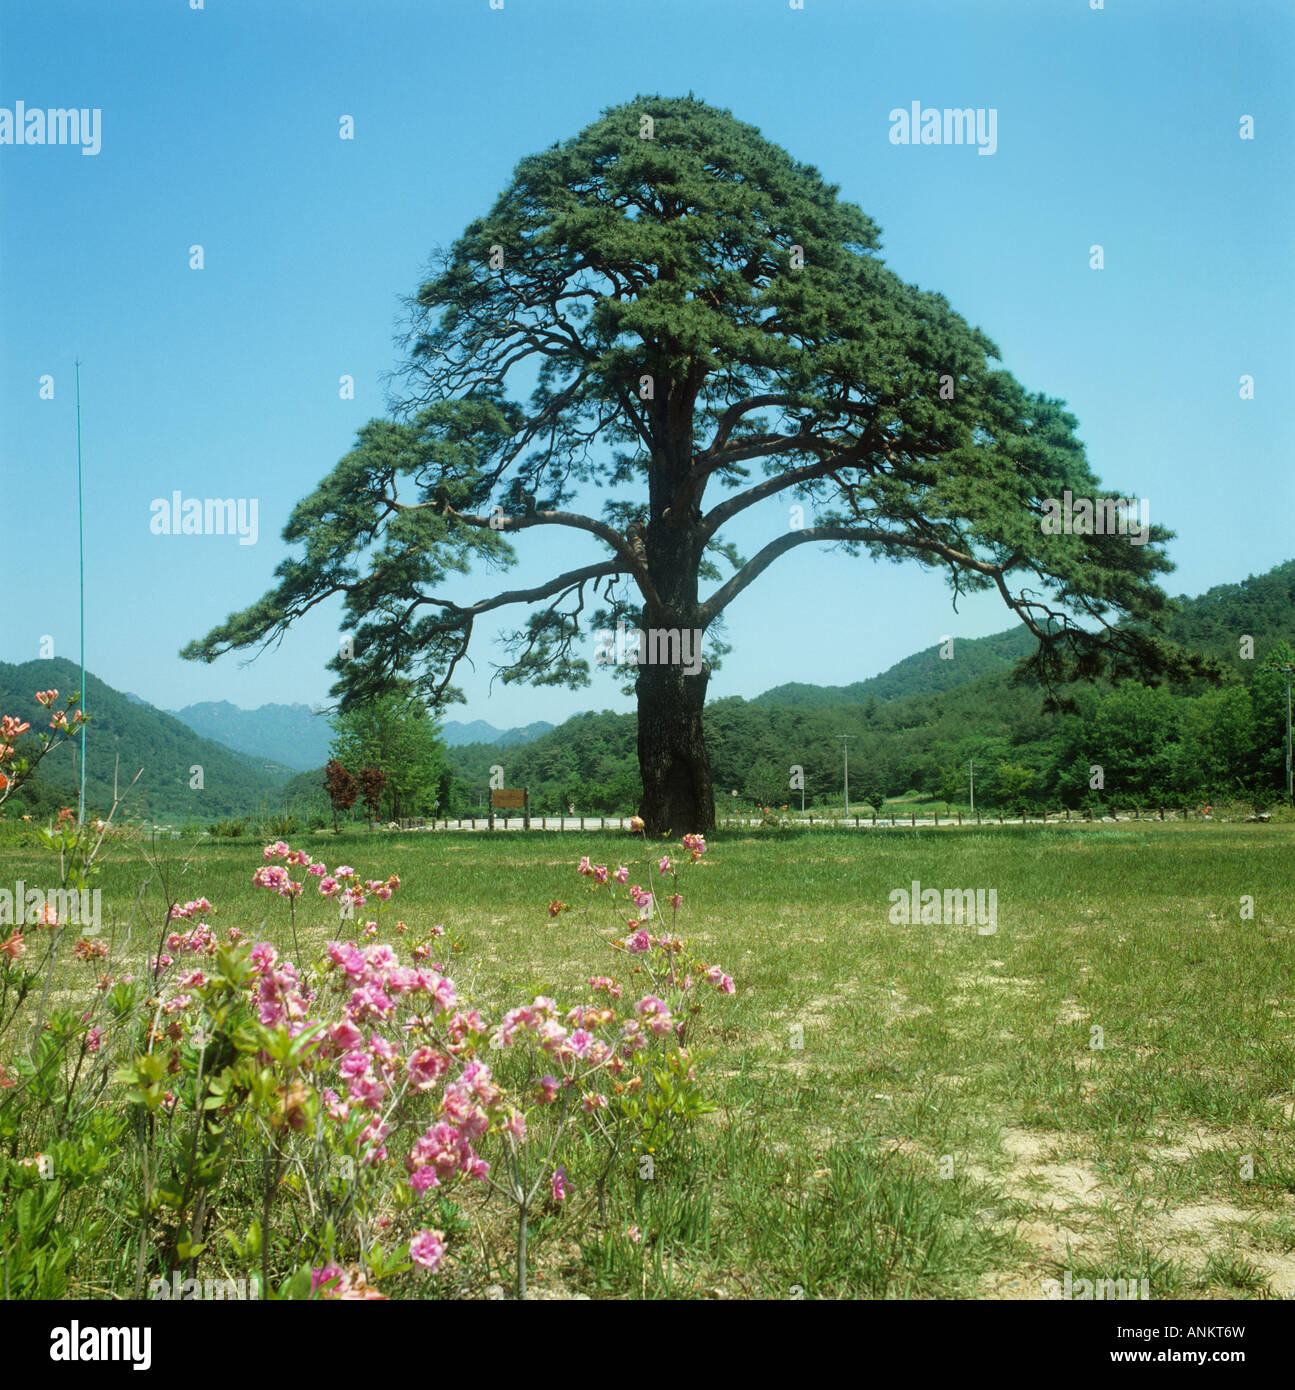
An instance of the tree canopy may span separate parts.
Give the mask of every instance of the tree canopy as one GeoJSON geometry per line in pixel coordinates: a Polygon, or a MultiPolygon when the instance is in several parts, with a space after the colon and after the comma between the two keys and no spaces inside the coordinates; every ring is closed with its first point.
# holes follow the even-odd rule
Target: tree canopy
{"type": "MultiPolygon", "coordinates": [[[[338,467],[294,510],[283,537],[304,552],[281,563],[275,589],[183,651],[196,659],[276,639],[301,613],[340,594],[356,649],[333,660],[343,707],[398,686],[439,703],[454,697],[453,677],[481,616],[515,604],[531,610],[511,637],[502,679],[577,686],[589,679],[589,630],[626,619],[646,630],[710,632],[729,604],[777,559],[803,545],[941,566],[956,594],[995,589],[1038,642],[1024,666],[1049,686],[1103,672],[1155,679],[1204,669],[1162,638],[1166,530],[1154,525],[1141,545],[1120,534],[1051,534],[1042,523],[1056,498],[1115,499],[1092,472],[1063,401],[1026,389],[998,364],[998,348],[937,294],[905,283],[882,263],[878,226],[819,174],[731,115],[694,99],[650,96],[613,108],[574,138],[522,160],[494,207],[441,254],[413,299],[391,420],[370,420],[338,467]],[[540,525],[584,533],[596,543],[589,562],[464,604],[444,591],[453,575],[516,564],[511,537],[540,525]],[[724,534],[736,516],[774,496],[804,509],[748,558],[724,534]]],[[[713,796],[701,720],[710,662],[694,673],[668,658],[636,668],[644,814],[652,830],[706,829],[713,821],[713,796]]]]}

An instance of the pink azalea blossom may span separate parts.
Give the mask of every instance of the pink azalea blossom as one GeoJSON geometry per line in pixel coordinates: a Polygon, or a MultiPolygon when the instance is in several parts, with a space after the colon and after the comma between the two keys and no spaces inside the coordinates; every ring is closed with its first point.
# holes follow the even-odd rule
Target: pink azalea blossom
{"type": "Polygon", "coordinates": [[[443,1231],[424,1229],[410,1242],[409,1251],[410,1257],[414,1262],[430,1272],[434,1272],[440,1265],[445,1249],[443,1231]]]}

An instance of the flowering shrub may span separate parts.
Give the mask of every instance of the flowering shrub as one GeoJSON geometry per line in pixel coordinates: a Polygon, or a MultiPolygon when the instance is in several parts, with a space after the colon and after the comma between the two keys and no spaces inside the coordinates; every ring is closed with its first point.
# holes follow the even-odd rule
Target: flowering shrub
{"type": "MultiPolygon", "coordinates": [[[[615,926],[602,940],[629,974],[589,975],[586,996],[565,1008],[544,994],[502,1011],[473,1003],[456,984],[449,965],[462,946],[437,925],[422,935],[386,915],[400,888],[400,877],[364,878],[348,863],[331,868],[282,840],[266,845],[251,882],[286,902],[292,949],[249,939],[204,896],[168,902],[150,954],[134,970],[104,942],[84,935],[70,948],[70,981],[91,1006],[38,1012],[31,1046],[11,1045],[4,1031],[58,955],[61,931],[57,922],[0,940],[0,1152],[0,1187],[13,1198],[0,1222],[0,1244],[12,1252],[5,1270],[11,1297],[58,1297],[112,1190],[114,1219],[127,1219],[135,1233],[124,1293],[143,1296],[147,1281],[216,1273],[243,1278],[262,1297],[357,1299],[433,1290],[451,1261],[462,1278],[476,1257],[464,1206],[500,1202],[511,1215],[518,1296],[526,1296],[529,1229],[535,1211],[605,1215],[607,1177],[614,1163],[653,1153],[705,1109],[687,1036],[705,991],[733,992],[733,980],[718,966],[695,958],[677,933],[679,870],[702,860],[704,840],[686,836],[679,859],[661,853],[636,885],[625,867],[578,865],[591,882],[588,906],[610,909],[615,926]],[[323,911],[338,924],[332,938],[303,955],[297,916],[323,911]],[[114,1084],[125,1105],[101,1103],[114,1084]]],[[[557,901],[554,916],[575,910],[557,901]]]]}

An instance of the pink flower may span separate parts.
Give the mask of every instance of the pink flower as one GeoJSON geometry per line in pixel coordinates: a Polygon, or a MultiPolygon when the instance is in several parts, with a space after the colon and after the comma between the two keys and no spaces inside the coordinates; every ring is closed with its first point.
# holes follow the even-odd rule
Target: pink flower
{"type": "Polygon", "coordinates": [[[449,1065],[449,1059],[429,1047],[423,1047],[410,1054],[406,1066],[407,1074],[414,1089],[423,1090],[431,1088],[439,1077],[445,1073],[449,1065]]]}
{"type": "Polygon", "coordinates": [[[417,1193],[421,1194],[429,1189],[440,1185],[435,1169],[428,1165],[421,1165],[410,1177],[410,1186],[417,1193]]]}
{"type": "Polygon", "coordinates": [[[668,1032],[673,1025],[668,1005],[658,997],[648,995],[635,1004],[635,1013],[649,1031],[658,1036],[668,1032]]]}
{"type": "Polygon", "coordinates": [[[635,833],[643,831],[645,827],[645,823],[641,817],[636,816],[631,819],[629,828],[631,832],[635,833]]]}
{"type": "Polygon", "coordinates": [[[343,1020],[331,1026],[329,1033],[330,1040],[335,1047],[348,1051],[358,1048],[362,1042],[362,1035],[359,1029],[349,1020],[343,1020]]]}
{"type": "Polygon", "coordinates": [[[588,856],[583,856],[577,868],[577,872],[582,875],[591,875],[593,871],[591,865],[590,860],[588,856]]]}
{"type": "Polygon", "coordinates": [[[444,1254],[444,1233],[437,1230],[423,1230],[410,1242],[409,1251],[410,1257],[414,1262],[430,1272],[434,1272],[439,1266],[444,1254]]]}
{"type": "Polygon", "coordinates": [[[538,1082],[540,1090],[540,1102],[544,1104],[551,1104],[556,1098],[560,1084],[558,1080],[549,1074],[545,1074],[538,1082]]]}
{"type": "Polygon", "coordinates": [[[670,858],[667,853],[660,860],[658,866],[660,873],[665,874],[670,872],[672,867],[670,858]]]}
{"type": "Polygon", "coordinates": [[[623,885],[627,883],[629,870],[626,866],[621,865],[617,867],[612,876],[616,879],[616,881],[623,885]]]}
{"type": "Polygon", "coordinates": [[[564,1166],[559,1166],[553,1173],[551,1183],[553,1200],[558,1203],[565,1200],[569,1189],[564,1166]]]}
{"type": "Polygon", "coordinates": [[[726,975],[720,966],[716,965],[706,970],[706,978],[709,983],[722,993],[732,995],[735,991],[735,984],[731,976],[726,975]]]}
{"type": "Polygon", "coordinates": [[[473,1060],[464,1067],[461,1080],[473,1093],[482,1104],[488,1106],[493,1105],[498,1098],[499,1088],[492,1080],[489,1066],[481,1062],[473,1060]]]}
{"type": "Polygon", "coordinates": [[[601,885],[606,883],[608,879],[608,871],[605,865],[597,865],[593,871],[593,875],[597,884],[601,885]]]}
{"type": "Polygon", "coordinates": [[[97,1052],[100,1048],[102,1037],[101,1030],[96,1026],[90,1029],[86,1035],[85,1044],[87,1052],[97,1052]]]}
{"type": "Polygon", "coordinates": [[[277,960],[277,953],[275,949],[270,943],[262,942],[254,946],[250,953],[249,960],[254,969],[261,973],[273,967],[277,960]]]}

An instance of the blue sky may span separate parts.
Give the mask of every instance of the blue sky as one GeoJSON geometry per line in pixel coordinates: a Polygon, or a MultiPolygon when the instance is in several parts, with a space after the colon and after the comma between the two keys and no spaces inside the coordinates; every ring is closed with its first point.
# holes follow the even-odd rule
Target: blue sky
{"type": "MultiPolygon", "coordinates": [[[[74,358],[80,355],[85,439],[88,666],[105,680],[168,708],[210,698],[240,703],[326,699],[338,613],[317,612],[249,667],[232,655],[209,667],[179,661],[177,649],[269,586],[287,513],[350,447],[356,427],[385,410],[383,375],[396,365],[399,298],[415,289],[429,254],[489,207],[518,162],[640,93],[694,94],[752,124],[836,184],[882,226],[884,258],[902,277],[939,292],[994,340],[1019,381],[1068,401],[1102,482],[1150,502],[1151,519],[1177,530],[1169,591],[1194,593],[1292,558],[1295,315],[1292,55],[1295,11],[1288,3],[1048,0],[894,4],[771,0],[505,0],[434,0],[430,3],[215,0],[141,4],[0,5],[0,107],[101,107],[102,150],[0,146],[0,481],[5,535],[0,660],[31,660],[48,634],[59,656],[77,656],[74,358]],[[913,103],[998,110],[998,151],[891,145],[888,112],[913,103]],[[179,490],[187,496],[257,498],[260,539],[150,534],[150,502],[179,490]],[[1089,269],[1090,244],[1104,246],[1106,269],[1089,269]],[[355,140],[337,138],[342,114],[355,117],[355,140]],[[340,375],[354,376],[355,399],[339,400],[340,375]],[[1240,400],[1240,375],[1254,375],[1255,399],[1240,400]],[[190,245],[204,247],[205,269],[189,269],[190,245]],[[1255,140],[1239,139],[1241,116],[1254,116],[1255,140]],[[39,399],[42,375],[54,376],[54,400],[39,399]]],[[[952,608],[939,574],[804,550],[780,560],[728,610],[731,652],[710,693],[752,695],[785,680],[846,684],[942,639],[1002,630],[1010,617],[992,595],[952,608]]],[[[458,717],[508,725],[628,704],[605,673],[585,692],[487,686],[494,650],[481,629],[458,717]]],[[[577,559],[578,541],[522,535],[516,580],[533,582],[577,559]]],[[[733,535],[747,553],[786,527],[786,504],[770,502],[733,535]]],[[[467,601],[492,591],[485,575],[448,591],[467,601]]]]}

